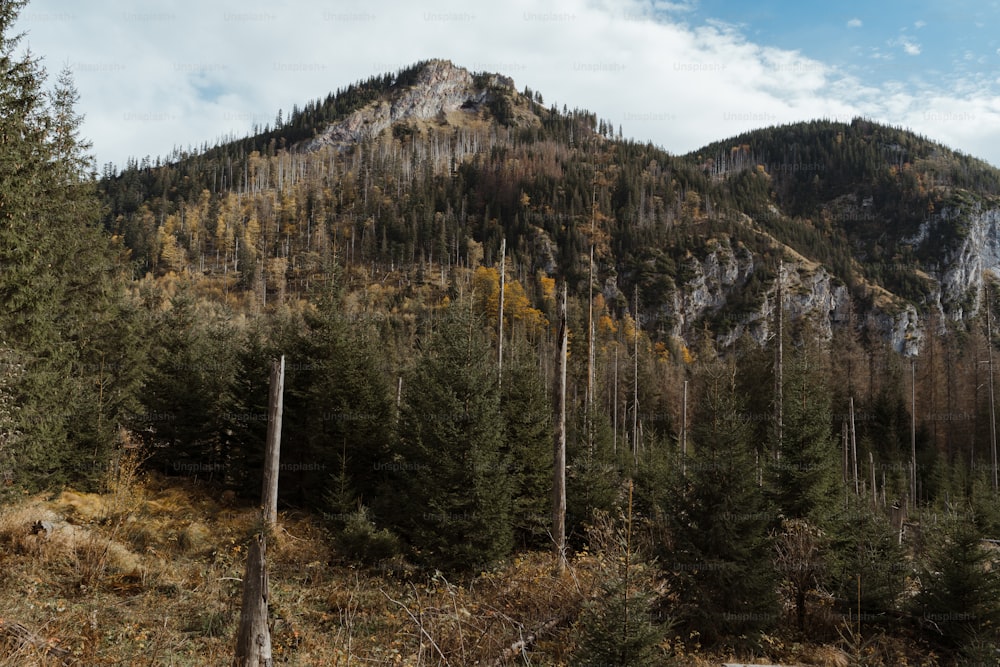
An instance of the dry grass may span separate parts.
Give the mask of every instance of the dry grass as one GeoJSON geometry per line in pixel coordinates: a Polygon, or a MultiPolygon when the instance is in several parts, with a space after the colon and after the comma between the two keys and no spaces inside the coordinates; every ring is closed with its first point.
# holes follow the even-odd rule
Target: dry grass
{"type": "MultiPolygon", "coordinates": [[[[259,520],[255,507],[242,507],[202,486],[181,480],[131,476],[125,465],[127,484],[110,480],[103,494],[61,493],[52,500],[37,495],[0,509],[0,619],[19,624],[41,639],[70,652],[77,665],[168,665],[174,667],[230,664],[238,617],[247,540],[259,520]],[[33,535],[30,528],[39,520],[53,523],[50,535],[33,535]]],[[[573,625],[585,600],[595,593],[601,572],[600,555],[576,553],[563,577],[553,576],[550,554],[525,553],[503,567],[462,583],[386,570],[366,571],[331,564],[339,561],[321,524],[308,515],[285,515],[268,551],[272,637],[276,664],[307,665],[561,665],[572,664],[573,625]],[[520,653],[527,646],[530,659],[520,653]]],[[[0,667],[46,667],[63,663],[32,645],[0,635],[0,667]]],[[[843,655],[828,647],[788,646],[775,642],[771,657],[787,664],[840,664],[843,655]]],[[[733,657],[686,650],[676,665],[714,665],[733,657]]]]}

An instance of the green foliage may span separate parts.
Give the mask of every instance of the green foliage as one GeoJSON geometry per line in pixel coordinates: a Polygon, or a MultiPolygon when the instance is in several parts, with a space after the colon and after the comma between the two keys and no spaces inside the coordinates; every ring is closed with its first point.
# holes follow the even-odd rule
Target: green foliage
{"type": "Polygon", "coordinates": [[[234,392],[240,335],[226,309],[199,301],[188,291],[182,289],[170,302],[170,308],[157,314],[153,324],[156,332],[152,342],[149,375],[142,392],[142,400],[147,412],[136,416],[136,423],[148,430],[160,445],[153,452],[149,463],[169,474],[187,474],[222,481],[226,480],[228,431],[232,424],[243,424],[250,421],[266,421],[267,413],[237,413],[234,392]]]}
{"type": "Polygon", "coordinates": [[[663,651],[659,646],[673,622],[659,623],[654,620],[658,585],[655,566],[644,558],[633,535],[633,517],[623,513],[617,521],[612,521],[608,514],[596,510],[588,530],[590,544],[601,562],[601,580],[598,597],[586,603],[578,620],[576,630],[579,638],[573,658],[573,665],[600,667],[615,665],[638,667],[653,664],[663,664],[663,651]]]}
{"type": "Polygon", "coordinates": [[[549,544],[548,536],[551,526],[552,445],[553,441],[552,409],[535,354],[526,345],[514,343],[510,349],[504,365],[501,392],[501,408],[504,420],[505,452],[510,462],[509,474],[512,487],[512,505],[511,512],[516,544],[522,548],[528,547],[543,548],[549,544]]]}
{"type": "Polygon", "coordinates": [[[342,521],[338,519],[335,523],[342,524],[334,537],[334,545],[338,552],[346,559],[363,563],[367,565],[376,565],[397,555],[400,551],[399,539],[387,529],[376,527],[367,508],[361,505],[360,507],[344,516],[342,521]]]}
{"type": "Polygon", "coordinates": [[[774,523],[774,513],[758,484],[754,454],[750,438],[751,430],[743,399],[733,391],[732,370],[720,362],[703,370],[704,385],[693,422],[691,438],[695,452],[686,463],[686,475],[672,506],[663,509],[670,522],[674,548],[661,550],[661,565],[683,601],[680,607],[680,617],[686,625],[699,631],[707,642],[718,642],[727,637],[749,638],[777,623],[776,576],[772,564],[772,547],[767,528],[774,523]]]}
{"type": "Polygon", "coordinates": [[[0,299],[5,305],[0,317],[0,338],[15,371],[7,374],[4,391],[15,408],[7,416],[18,446],[0,448],[0,477],[31,488],[74,480],[93,483],[105,466],[118,426],[133,403],[138,377],[133,361],[141,365],[140,345],[123,352],[115,344],[129,343],[135,322],[127,317],[120,323],[113,318],[126,311],[117,254],[98,229],[100,210],[86,144],[77,137],[80,120],[73,108],[77,95],[70,78],[64,71],[49,94],[43,91],[45,75],[40,63],[29,54],[20,55],[19,38],[9,33],[25,2],[13,1],[0,4],[0,137],[4,137],[0,160],[0,231],[0,299]]]}
{"type": "Polygon", "coordinates": [[[816,360],[808,358],[807,353],[803,352],[786,364],[784,376],[783,431],[777,460],[771,460],[767,467],[768,488],[774,504],[785,518],[808,519],[821,528],[829,516],[835,499],[839,458],[832,438],[830,398],[816,364],[816,360]]]}
{"type": "Polygon", "coordinates": [[[871,622],[896,609],[898,601],[903,592],[907,576],[912,568],[900,543],[898,532],[893,530],[888,518],[880,511],[872,509],[870,499],[849,495],[846,501],[825,524],[828,528],[830,541],[826,581],[833,594],[844,603],[843,613],[855,614],[858,610],[871,622]]]}
{"type": "Polygon", "coordinates": [[[296,319],[289,323],[290,334],[286,338],[286,390],[282,462],[284,470],[279,485],[287,490],[283,495],[300,505],[322,508],[327,479],[343,469],[358,500],[378,511],[388,500],[379,496],[387,490],[387,480],[382,465],[388,461],[395,416],[389,385],[380,360],[377,339],[369,323],[362,320],[351,321],[346,317],[338,295],[328,292],[318,296],[301,321],[296,319]]]}
{"type": "Polygon", "coordinates": [[[1000,576],[995,559],[983,544],[981,533],[967,517],[953,515],[946,518],[921,563],[919,577],[920,591],[911,604],[913,612],[927,629],[929,635],[946,648],[959,649],[983,640],[997,646],[1000,617],[1000,576]]]}
{"type": "Polygon", "coordinates": [[[464,303],[459,302],[442,312],[411,374],[405,379],[398,435],[393,458],[386,466],[393,476],[392,519],[396,529],[412,546],[416,557],[424,564],[449,572],[475,570],[489,565],[507,556],[512,546],[510,457],[504,450],[504,426],[494,358],[486,337],[464,303]]]}
{"type": "Polygon", "coordinates": [[[513,123],[514,117],[513,106],[507,92],[501,88],[495,87],[490,90],[491,96],[488,105],[493,116],[497,123],[503,126],[509,126],[513,123]]]}

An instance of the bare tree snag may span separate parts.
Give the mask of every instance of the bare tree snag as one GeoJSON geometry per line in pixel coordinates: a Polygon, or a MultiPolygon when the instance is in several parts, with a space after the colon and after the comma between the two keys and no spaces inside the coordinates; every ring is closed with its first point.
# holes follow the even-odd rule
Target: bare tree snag
{"type": "Polygon", "coordinates": [[[562,573],[566,566],[565,543],[566,487],[566,404],[568,337],[566,308],[567,288],[564,282],[558,307],[560,320],[559,333],[559,351],[557,357],[557,379],[556,420],[557,428],[554,446],[553,510],[553,536],[556,552],[558,573],[562,573]]]}
{"type": "Polygon", "coordinates": [[[279,360],[272,362],[269,399],[267,439],[264,472],[262,503],[265,524],[271,529],[277,524],[277,503],[282,415],[283,405],[284,367],[284,354],[279,360]]]}
{"type": "Polygon", "coordinates": [[[266,564],[266,539],[262,533],[256,536],[249,549],[246,570],[243,582],[243,592],[241,614],[234,663],[234,667],[272,667],[273,663],[270,633],[268,625],[268,604],[269,588],[266,564]]]}
{"type": "Polygon", "coordinates": [[[775,458],[780,461],[783,438],[783,331],[784,325],[782,283],[783,260],[780,260],[777,276],[775,326],[776,330],[777,344],[775,350],[775,386],[774,390],[776,439],[775,458]]]}
{"type": "Polygon", "coordinates": [[[501,244],[501,255],[499,273],[499,295],[498,318],[498,346],[497,350],[498,360],[498,386],[502,386],[503,348],[505,292],[505,269],[506,239],[504,237],[501,244]]]}
{"type": "MultiPolygon", "coordinates": [[[[850,430],[851,456],[853,463],[853,476],[856,495],[860,495],[856,437],[855,418],[853,395],[851,396],[849,405],[850,413],[850,430]]],[[[876,492],[873,481],[872,493],[876,492]]]]}

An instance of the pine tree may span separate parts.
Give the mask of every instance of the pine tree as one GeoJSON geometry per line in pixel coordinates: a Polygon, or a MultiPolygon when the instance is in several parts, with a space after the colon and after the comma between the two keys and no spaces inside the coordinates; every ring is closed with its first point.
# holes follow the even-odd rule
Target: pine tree
{"type": "Polygon", "coordinates": [[[835,500],[840,461],[831,431],[831,417],[830,398],[813,362],[802,352],[792,364],[786,364],[783,430],[778,460],[772,461],[769,467],[769,487],[773,502],[785,518],[808,519],[820,528],[828,520],[835,500]]]}
{"type": "Polygon", "coordinates": [[[829,544],[825,582],[837,598],[844,601],[844,613],[852,614],[860,610],[868,619],[877,618],[895,609],[904,588],[906,577],[910,569],[898,537],[886,516],[872,508],[870,499],[855,497],[852,492],[842,509],[836,511],[827,523],[829,544]]]}
{"type": "Polygon", "coordinates": [[[682,617],[692,629],[698,629],[709,642],[753,634],[773,625],[777,620],[776,577],[772,563],[772,547],[767,528],[773,524],[774,514],[757,482],[755,457],[750,436],[752,429],[742,398],[733,391],[733,369],[717,361],[704,371],[705,384],[693,424],[691,439],[694,451],[687,464],[685,483],[673,507],[664,508],[664,514],[673,519],[674,550],[661,554],[661,566],[669,573],[682,600],[682,617]]]}
{"type": "Polygon", "coordinates": [[[510,346],[505,364],[501,401],[506,440],[504,451],[509,458],[512,484],[512,517],[516,541],[519,547],[543,547],[547,545],[550,523],[552,410],[535,354],[523,343],[514,342],[510,346]]]}
{"type": "Polygon", "coordinates": [[[65,71],[49,95],[42,91],[46,73],[34,56],[16,54],[20,36],[11,36],[11,28],[25,3],[16,0],[0,4],[0,265],[0,299],[5,305],[0,317],[0,340],[4,341],[5,355],[17,372],[7,376],[6,393],[13,405],[19,446],[0,452],[0,469],[10,480],[31,486],[92,478],[104,467],[117,427],[132,404],[137,383],[133,357],[115,348],[114,342],[127,343],[133,322],[114,320],[123,300],[117,258],[98,229],[100,210],[88,148],[78,137],[80,119],[72,109],[77,95],[65,71]]]}
{"type": "Polygon", "coordinates": [[[468,304],[459,301],[445,310],[409,377],[405,380],[398,436],[393,459],[384,466],[394,473],[393,522],[398,532],[411,544],[419,561],[445,571],[465,571],[484,567],[506,556],[512,547],[510,458],[504,451],[504,428],[493,353],[480,323],[468,310],[468,304]]]}
{"type": "MultiPolygon", "coordinates": [[[[381,368],[374,330],[362,321],[348,322],[339,295],[328,287],[315,301],[315,306],[307,310],[302,321],[292,325],[295,331],[286,339],[292,364],[286,386],[286,445],[281,450],[286,470],[282,482],[286,489],[294,491],[298,505],[320,506],[332,478],[343,471],[355,496],[352,505],[362,502],[372,508],[380,507],[378,494],[389,489],[381,466],[388,458],[395,412],[386,378],[381,368]]],[[[323,507],[337,512],[343,509],[323,507]]]]}
{"type": "Polygon", "coordinates": [[[952,516],[947,518],[944,527],[928,551],[919,574],[920,591],[912,603],[913,612],[928,629],[928,635],[934,637],[944,648],[959,649],[970,647],[979,642],[985,642],[996,648],[1000,639],[997,628],[1000,621],[1000,577],[995,560],[982,544],[982,535],[973,522],[966,517],[952,516]]]}

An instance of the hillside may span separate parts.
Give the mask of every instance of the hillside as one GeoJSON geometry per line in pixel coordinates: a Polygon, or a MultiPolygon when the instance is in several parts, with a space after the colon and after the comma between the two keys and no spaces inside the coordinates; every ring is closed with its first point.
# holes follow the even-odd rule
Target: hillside
{"type": "Polygon", "coordinates": [[[191,155],[175,154],[166,165],[132,164],[119,174],[107,173],[101,187],[110,205],[105,225],[131,248],[138,273],[200,275],[226,293],[255,294],[251,302],[304,296],[310,282],[325,275],[330,259],[410,286],[433,285],[428,277],[469,262],[469,243],[481,245],[485,263],[492,264],[504,236],[521,280],[537,285],[537,275],[566,277],[573,291],[585,295],[591,245],[595,261],[592,286],[621,317],[637,288],[644,321],[659,339],[682,338],[688,344],[707,321],[725,348],[746,331],[761,342],[769,335],[767,320],[780,258],[790,264],[784,278],[809,294],[788,304],[794,319],[810,313],[826,331],[849,311],[877,322],[876,330],[897,349],[915,353],[931,316],[962,322],[979,311],[983,271],[1000,266],[994,213],[1000,180],[997,170],[909,132],[858,119],[849,124],[818,121],[762,130],[716,143],[684,157],[614,138],[611,125],[585,112],[544,107],[540,93],[515,91],[512,80],[497,74],[472,74],[445,61],[428,61],[391,75],[363,82],[293,112],[284,125],[191,155]]]}
{"type": "MultiPolygon", "coordinates": [[[[235,579],[254,537],[269,413],[269,370],[279,356],[285,363],[278,501],[286,519],[272,546],[274,636],[291,662],[513,663],[564,664],[686,664],[691,655],[844,664],[969,664],[994,658],[1000,639],[1000,571],[993,546],[1000,535],[993,317],[1000,303],[991,272],[1000,262],[995,170],[912,134],[859,119],[849,124],[811,122],[754,132],[682,157],[617,137],[609,122],[553,104],[504,77],[433,60],[344,88],[244,137],[90,178],[68,73],[45,95],[40,66],[0,38],[0,51],[23,75],[0,74],[0,134],[9,139],[0,155],[0,297],[0,549],[3,603],[19,616],[1,625],[15,662],[52,628],[92,663],[151,650],[182,664],[196,648],[221,660],[231,642],[235,579]],[[141,450],[147,485],[122,479],[141,450]]],[[[0,3],[0,36],[18,7],[0,3]]]]}

